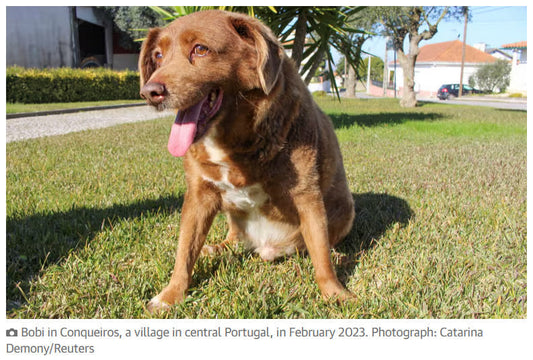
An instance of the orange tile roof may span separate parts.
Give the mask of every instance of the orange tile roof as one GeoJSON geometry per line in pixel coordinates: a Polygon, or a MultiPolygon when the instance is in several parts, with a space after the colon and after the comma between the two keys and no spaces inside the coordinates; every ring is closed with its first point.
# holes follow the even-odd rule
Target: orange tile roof
{"type": "MultiPolygon", "coordinates": [[[[451,41],[427,45],[420,48],[420,52],[417,58],[417,63],[426,62],[443,62],[460,63],[462,59],[462,49],[463,45],[462,41],[455,40],[451,41]]],[[[466,44],[465,55],[465,63],[491,63],[496,61],[497,59],[491,55],[466,44]]]]}
{"type": "Polygon", "coordinates": [[[502,45],[501,48],[506,48],[510,49],[517,48],[527,48],[527,41],[521,41],[519,42],[518,42],[502,45]]]}

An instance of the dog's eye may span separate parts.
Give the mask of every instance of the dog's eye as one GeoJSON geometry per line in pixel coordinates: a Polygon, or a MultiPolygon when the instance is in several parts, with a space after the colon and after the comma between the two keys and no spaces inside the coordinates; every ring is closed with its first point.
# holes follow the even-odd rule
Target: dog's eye
{"type": "Polygon", "coordinates": [[[154,53],[154,58],[156,62],[161,62],[163,58],[163,54],[160,52],[158,51],[154,53]]]}
{"type": "Polygon", "coordinates": [[[207,55],[209,51],[209,49],[205,46],[199,44],[195,46],[193,50],[194,55],[202,57],[203,56],[207,55]]]}

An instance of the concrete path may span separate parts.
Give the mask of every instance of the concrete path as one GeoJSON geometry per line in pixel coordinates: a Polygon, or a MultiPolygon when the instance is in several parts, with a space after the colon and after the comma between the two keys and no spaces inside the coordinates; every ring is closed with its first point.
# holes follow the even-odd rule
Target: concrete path
{"type": "Polygon", "coordinates": [[[9,142],[41,137],[59,135],[86,130],[93,129],[103,128],[125,123],[145,121],[167,116],[172,116],[174,112],[158,112],[147,105],[140,106],[115,108],[111,109],[64,113],[39,116],[20,117],[6,120],[6,142],[9,142]]]}

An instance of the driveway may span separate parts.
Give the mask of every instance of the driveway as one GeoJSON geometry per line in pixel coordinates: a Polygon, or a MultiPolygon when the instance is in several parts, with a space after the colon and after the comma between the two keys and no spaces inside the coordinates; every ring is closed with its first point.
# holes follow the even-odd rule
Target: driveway
{"type": "Polygon", "coordinates": [[[6,142],[16,141],[48,136],[58,135],[85,130],[103,128],[125,123],[145,121],[167,116],[174,116],[173,112],[157,112],[153,108],[143,104],[140,106],[115,108],[111,109],[62,113],[39,116],[32,116],[15,118],[6,120],[6,142]]]}

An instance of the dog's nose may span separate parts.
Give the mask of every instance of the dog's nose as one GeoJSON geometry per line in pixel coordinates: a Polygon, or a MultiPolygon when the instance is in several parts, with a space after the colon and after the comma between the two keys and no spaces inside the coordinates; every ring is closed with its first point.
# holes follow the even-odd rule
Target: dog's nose
{"type": "Polygon", "coordinates": [[[147,82],[141,89],[140,93],[141,97],[147,100],[154,105],[161,104],[165,98],[166,89],[164,84],[157,82],[147,82]]]}

